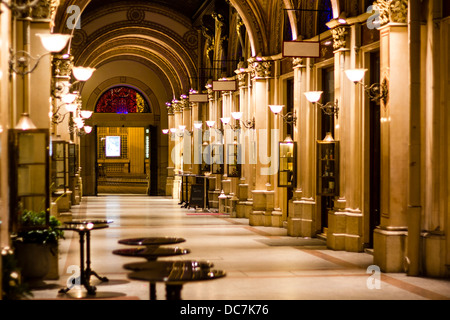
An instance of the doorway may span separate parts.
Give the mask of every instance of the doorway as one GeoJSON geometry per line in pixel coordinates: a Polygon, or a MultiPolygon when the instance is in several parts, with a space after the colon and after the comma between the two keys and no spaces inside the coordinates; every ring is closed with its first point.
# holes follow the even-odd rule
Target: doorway
{"type": "Polygon", "coordinates": [[[150,129],[142,127],[97,127],[96,134],[96,140],[97,192],[104,193],[150,194],[150,178],[151,172],[150,167],[150,129]]]}

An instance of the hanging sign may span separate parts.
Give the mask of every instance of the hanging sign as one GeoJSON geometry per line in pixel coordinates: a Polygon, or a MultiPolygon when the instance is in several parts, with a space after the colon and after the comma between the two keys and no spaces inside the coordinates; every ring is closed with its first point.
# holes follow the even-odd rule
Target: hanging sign
{"type": "Polygon", "coordinates": [[[237,89],[237,82],[234,80],[219,80],[217,81],[213,81],[212,86],[212,90],[215,91],[236,91],[237,89]]]}
{"type": "Polygon", "coordinates": [[[283,57],[295,57],[316,58],[320,58],[320,42],[310,41],[283,41],[283,57]]]}
{"type": "Polygon", "coordinates": [[[208,102],[209,100],[208,98],[208,94],[192,93],[190,93],[189,96],[189,101],[192,102],[208,102]]]}

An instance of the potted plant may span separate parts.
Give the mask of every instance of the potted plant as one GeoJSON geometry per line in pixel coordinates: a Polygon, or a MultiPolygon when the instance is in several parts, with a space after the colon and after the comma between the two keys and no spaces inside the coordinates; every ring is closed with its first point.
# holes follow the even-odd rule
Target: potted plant
{"type": "Polygon", "coordinates": [[[55,280],[59,278],[58,267],[58,245],[59,239],[64,238],[64,231],[57,228],[62,223],[55,217],[50,215],[49,226],[46,225],[46,213],[43,211],[39,212],[29,211],[24,211],[21,218],[21,231],[18,232],[14,240],[15,253],[23,278],[32,285],[42,282],[42,280],[55,280]]]}
{"type": "Polygon", "coordinates": [[[24,299],[33,295],[26,284],[22,282],[21,276],[13,250],[9,247],[3,247],[1,250],[2,267],[1,269],[2,273],[1,278],[2,280],[0,300],[17,300],[24,299]]]}

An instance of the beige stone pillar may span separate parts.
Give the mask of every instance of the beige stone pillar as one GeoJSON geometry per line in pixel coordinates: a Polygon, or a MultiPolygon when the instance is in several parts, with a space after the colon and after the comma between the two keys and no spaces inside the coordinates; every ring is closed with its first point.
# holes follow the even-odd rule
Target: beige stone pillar
{"type": "MultiPolygon", "coordinates": [[[[251,132],[255,129],[249,128],[244,128],[241,131],[241,143],[243,152],[243,156],[241,168],[241,177],[238,183],[237,190],[237,195],[238,201],[236,205],[236,216],[239,218],[248,218],[248,210],[246,210],[249,206],[248,196],[249,188],[249,181],[251,181],[251,174],[252,172],[250,162],[250,138],[251,132]]],[[[237,75],[239,87],[239,106],[245,120],[253,120],[254,114],[250,108],[250,104],[248,103],[249,87],[249,82],[248,69],[242,68],[235,71],[237,75]]]]}
{"type": "Polygon", "coordinates": [[[174,133],[170,132],[170,128],[174,128],[175,126],[173,108],[171,104],[167,104],[168,123],[168,127],[169,131],[167,135],[168,139],[168,150],[167,154],[168,158],[167,177],[166,184],[166,196],[176,196],[173,192],[174,188],[174,181],[175,177],[174,174],[175,165],[173,160],[172,151],[175,145],[173,137],[174,133]]]}
{"type": "Polygon", "coordinates": [[[381,13],[382,21],[386,23],[380,28],[380,46],[381,82],[387,85],[389,92],[388,101],[382,101],[381,108],[381,219],[380,226],[374,231],[374,264],[378,265],[383,272],[403,272],[404,268],[407,230],[408,182],[409,158],[409,136],[410,132],[408,120],[410,116],[409,68],[408,41],[408,29],[406,23],[406,12],[395,13],[387,11],[381,13]]]}
{"type": "MultiPolygon", "coordinates": [[[[335,54],[335,102],[339,108],[338,113],[334,115],[336,124],[339,124],[339,129],[334,132],[335,139],[339,141],[340,148],[339,179],[339,193],[333,209],[329,211],[328,216],[327,246],[332,249],[358,252],[363,250],[362,227],[363,220],[362,211],[363,206],[362,199],[363,172],[362,163],[362,139],[363,135],[362,124],[361,88],[355,86],[353,82],[349,81],[345,74],[345,70],[352,68],[355,64],[357,53],[355,48],[359,48],[360,30],[360,25],[352,25],[351,27],[339,26],[333,29],[335,54]]],[[[326,104],[328,101],[321,102],[326,104]]]]}
{"type": "MultiPolygon", "coordinates": [[[[260,61],[252,60],[252,67],[253,74],[252,85],[253,88],[252,93],[253,103],[255,107],[255,125],[258,154],[257,160],[255,166],[255,188],[252,192],[253,203],[252,204],[252,210],[249,216],[249,224],[255,226],[272,224],[270,215],[273,210],[273,206],[274,192],[270,183],[270,177],[267,171],[272,163],[266,164],[262,163],[261,151],[260,147],[264,145],[270,153],[270,144],[271,127],[269,119],[271,110],[268,108],[269,102],[269,81],[271,65],[270,61],[260,61]]],[[[266,154],[265,157],[271,156],[266,154]]]]}
{"type": "Polygon", "coordinates": [[[294,108],[297,112],[297,124],[294,130],[294,141],[297,141],[297,185],[294,190],[292,210],[290,210],[287,225],[287,231],[289,236],[311,237],[315,237],[316,227],[316,206],[317,202],[316,193],[316,164],[315,160],[316,148],[316,113],[313,107],[306,99],[303,93],[315,89],[310,87],[311,68],[309,68],[307,59],[294,59],[294,108]]]}

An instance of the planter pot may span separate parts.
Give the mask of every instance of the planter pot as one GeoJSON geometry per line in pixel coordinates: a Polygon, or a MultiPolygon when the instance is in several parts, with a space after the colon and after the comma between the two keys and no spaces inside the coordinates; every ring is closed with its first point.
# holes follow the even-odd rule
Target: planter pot
{"type": "Polygon", "coordinates": [[[43,282],[44,279],[54,278],[58,279],[58,268],[56,265],[56,277],[55,274],[55,258],[57,263],[58,255],[57,257],[58,248],[58,244],[46,244],[24,243],[17,242],[15,245],[16,253],[16,257],[18,264],[21,269],[21,274],[25,281],[32,285],[38,285],[43,282]]]}

